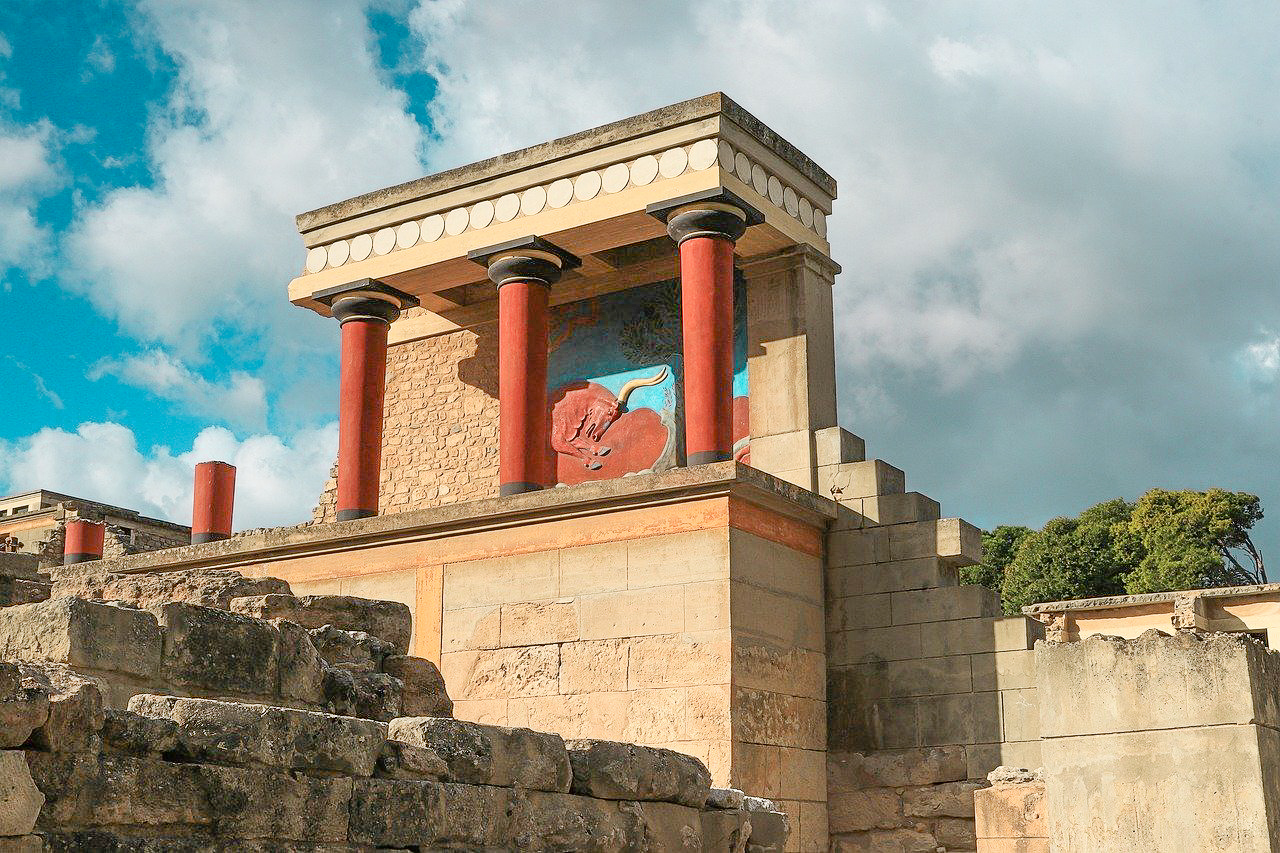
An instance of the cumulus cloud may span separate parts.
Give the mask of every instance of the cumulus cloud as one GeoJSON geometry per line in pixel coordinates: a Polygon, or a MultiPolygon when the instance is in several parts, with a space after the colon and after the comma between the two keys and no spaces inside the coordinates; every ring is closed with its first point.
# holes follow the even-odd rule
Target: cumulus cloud
{"type": "Polygon", "coordinates": [[[295,213],[372,188],[418,176],[423,132],[406,110],[406,96],[386,82],[373,55],[365,3],[358,0],[288,0],[264,4],[227,4],[209,0],[178,4],[144,0],[137,11],[137,31],[175,63],[178,81],[149,124],[147,150],[153,185],[116,188],[79,212],[66,241],[69,284],[84,291],[100,311],[139,339],[166,343],[188,352],[228,327],[242,333],[271,329],[275,340],[303,341],[310,328],[284,298],[285,284],[301,269],[302,248],[292,224],[295,213]]]}
{"type": "Polygon", "coordinates": [[[266,427],[267,409],[266,387],[262,379],[242,371],[232,371],[223,383],[213,382],[195,372],[181,360],[163,350],[154,348],[141,353],[99,360],[87,373],[87,378],[95,381],[105,376],[111,376],[126,384],[149,391],[161,399],[179,404],[189,414],[249,429],[262,429],[266,427]]]}
{"type": "Polygon", "coordinates": [[[163,445],[141,450],[131,429],[113,422],[87,422],[72,432],[51,427],[9,444],[0,443],[0,482],[7,482],[9,492],[43,488],[110,503],[184,524],[190,524],[194,466],[201,461],[220,460],[237,466],[234,522],[236,530],[306,522],[325,482],[337,447],[337,424],[299,432],[287,440],[272,434],[259,434],[240,439],[226,429],[212,426],[200,432],[189,449],[177,452],[163,445]]]}
{"type": "Polygon", "coordinates": [[[1253,488],[1272,500],[1280,472],[1276,401],[1259,400],[1239,377],[1240,351],[1266,367],[1270,343],[1257,341],[1257,327],[1280,328],[1280,112],[1276,102],[1280,9],[1261,3],[1236,8],[1181,0],[1163,6],[1158,27],[1143,8],[1104,2],[1038,4],[1033,8],[994,3],[767,2],[508,4],[502,7],[456,2],[422,2],[411,17],[440,90],[431,112],[439,138],[431,165],[451,166],[717,89],[725,91],[828,169],[841,184],[829,224],[834,257],[846,267],[835,292],[844,425],[868,437],[870,450],[907,467],[914,483],[980,523],[1035,522],[1117,494],[1135,495],[1154,485],[1253,488]],[[536,57],[494,45],[537,44],[536,57]]]}
{"type": "Polygon", "coordinates": [[[27,125],[11,125],[0,120],[0,277],[19,267],[39,273],[47,270],[52,251],[52,230],[38,219],[37,206],[41,200],[64,185],[66,179],[59,153],[64,138],[49,121],[41,121],[27,125]]]}

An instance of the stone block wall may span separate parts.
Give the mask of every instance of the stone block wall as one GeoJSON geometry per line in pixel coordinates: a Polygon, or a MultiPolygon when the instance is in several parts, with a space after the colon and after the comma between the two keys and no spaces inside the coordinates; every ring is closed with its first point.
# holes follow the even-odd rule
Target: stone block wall
{"type": "Polygon", "coordinates": [[[978,853],[1049,853],[1045,785],[1042,771],[1001,767],[989,774],[990,787],[979,789],[974,792],[976,814],[975,818],[978,853]]]}
{"type": "MultiPolygon", "coordinates": [[[[388,352],[380,500],[382,513],[394,513],[497,496],[498,469],[498,417],[496,329],[488,326],[395,345],[388,352]]],[[[336,519],[336,467],[312,516],[317,523],[336,519]]]]}
{"type": "Polygon", "coordinates": [[[307,658],[336,673],[401,681],[405,698],[427,685],[447,702],[435,666],[401,654],[410,632],[394,603],[301,598],[278,592],[229,598],[233,612],[165,597],[225,598],[235,580],[222,571],[203,584],[189,576],[132,587],[106,579],[99,584],[135,594],[161,615],[131,607],[73,598],[0,608],[0,850],[257,850],[350,853],[397,849],[782,852],[789,836],[788,818],[769,801],[710,786],[710,774],[698,759],[675,752],[604,740],[564,740],[560,735],[459,721],[441,707],[368,708],[356,703],[336,714],[290,706],[305,667],[285,660],[307,658]],[[168,687],[196,687],[218,698],[135,693],[122,705],[119,685],[143,673],[157,652],[168,687]]]}
{"type": "Polygon", "coordinates": [[[827,537],[826,601],[829,731],[828,785],[830,832],[845,850],[975,850],[974,792],[986,786],[986,775],[1001,764],[1036,767],[1040,762],[1040,736],[1033,647],[1044,627],[1032,618],[1002,616],[997,594],[982,587],[958,585],[956,568],[981,559],[981,532],[958,518],[942,518],[938,503],[907,489],[904,472],[880,460],[862,460],[862,440],[834,429],[822,437],[815,475],[821,492],[836,500],[841,510],[827,537]]]}
{"type": "Polygon", "coordinates": [[[1103,853],[1138,850],[1185,851],[1218,850],[1280,850],[1280,655],[1246,636],[1185,631],[1172,636],[1153,630],[1134,640],[1096,636],[1077,643],[1039,643],[1036,653],[1049,840],[1052,851],[1103,853]]]}

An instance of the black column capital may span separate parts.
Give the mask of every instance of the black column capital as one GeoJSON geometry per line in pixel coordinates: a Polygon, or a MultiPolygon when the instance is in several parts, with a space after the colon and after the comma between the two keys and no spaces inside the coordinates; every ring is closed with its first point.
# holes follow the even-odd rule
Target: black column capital
{"type": "Polygon", "coordinates": [[[764,221],[763,214],[736,194],[721,187],[648,205],[645,211],[667,225],[668,234],[678,243],[693,237],[713,237],[736,242],[749,227],[764,221]]]}
{"type": "Polygon", "coordinates": [[[581,260],[571,253],[542,238],[533,235],[470,251],[467,258],[486,267],[490,280],[499,287],[512,281],[533,281],[549,286],[560,280],[564,271],[581,266],[581,260]]]}
{"type": "Polygon", "coordinates": [[[363,279],[320,291],[314,294],[313,298],[329,306],[332,314],[342,324],[355,320],[373,320],[389,324],[399,317],[402,310],[419,305],[419,301],[416,297],[373,279],[363,279]]]}

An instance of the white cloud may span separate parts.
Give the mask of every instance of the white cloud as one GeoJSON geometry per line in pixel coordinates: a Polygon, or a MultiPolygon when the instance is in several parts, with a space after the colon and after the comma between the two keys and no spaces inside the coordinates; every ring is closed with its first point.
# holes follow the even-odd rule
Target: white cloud
{"type": "Polygon", "coordinates": [[[131,508],[146,514],[186,524],[190,523],[194,466],[199,462],[218,459],[237,466],[234,521],[236,530],[306,522],[328,476],[337,445],[337,424],[299,432],[287,441],[276,435],[253,435],[241,440],[225,428],[209,427],[198,433],[190,449],[176,453],[164,445],[141,451],[131,430],[117,423],[82,423],[74,433],[50,427],[0,448],[0,482],[7,482],[9,492],[43,488],[131,508]]]}
{"type": "Polygon", "coordinates": [[[0,277],[13,268],[22,267],[39,274],[46,270],[53,249],[51,229],[38,220],[36,208],[40,200],[63,185],[65,178],[59,155],[63,137],[47,120],[27,125],[11,126],[0,121],[0,277]]]}
{"type": "Polygon", "coordinates": [[[1280,375],[1280,337],[1264,331],[1260,339],[1248,344],[1239,351],[1238,358],[1249,378],[1267,383],[1275,381],[1280,375]]]}
{"type": "Polygon", "coordinates": [[[423,133],[406,109],[405,95],[387,84],[370,52],[373,42],[362,1],[344,0],[227,4],[209,0],[178,4],[146,0],[138,12],[139,30],[175,62],[177,84],[149,124],[147,150],[154,186],[117,188],[79,212],[66,242],[69,281],[88,295],[97,308],[140,339],[165,342],[189,353],[228,325],[240,331],[272,330],[271,340],[303,339],[302,310],[288,305],[283,288],[300,269],[304,252],[293,225],[294,214],[365,190],[418,176],[423,133]]]}
{"type": "Polygon", "coordinates": [[[99,74],[110,74],[115,70],[116,60],[114,52],[103,36],[99,35],[95,39],[85,59],[85,67],[81,74],[81,82],[86,82],[99,74]]]}
{"type": "Polygon", "coordinates": [[[105,376],[111,376],[126,384],[147,390],[162,399],[180,404],[183,410],[190,414],[249,429],[262,429],[266,427],[267,405],[265,384],[261,379],[242,371],[232,371],[223,383],[212,382],[193,371],[179,359],[161,349],[151,349],[142,353],[100,360],[87,373],[88,378],[95,381],[105,376]]]}

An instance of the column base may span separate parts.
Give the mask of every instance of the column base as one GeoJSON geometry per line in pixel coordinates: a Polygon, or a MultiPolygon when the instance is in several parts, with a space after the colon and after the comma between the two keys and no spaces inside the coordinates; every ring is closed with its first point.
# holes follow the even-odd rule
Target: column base
{"type": "Polygon", "coordinates": [[[732,459],[732,453],[727,451],[701,451],[687,454],[687,466],[691,467],[699,465],[728,461],[732,459]]]}
{"type": "Polygon", "coordinates": [[[203,533],[191,533],[191,544],[200,544],[213,541],[218,541],[230,538],[230,534],[211,532],[203,533]]]}
{"type": "Polygon", "coordinates": [[[102,555],[89,553],[75,553],[71,554],[64,554],[63,559],[63,564],[66,565],[92,561],[97,561],[103,559],[102,555]]]}
{"type": "Polygon", "coordinates": [[[336,513],[336,517],[338,521],[347,521],[373,517],[378,514],[376,510],[362,509],[339,509],[336,513]]]}
{"type": "Polygon", "coordinates": [[[508,496],[541,490],[545,487],[539,484],[528,482],[512,482],[500,484],[500,496],[508,496]]]}

